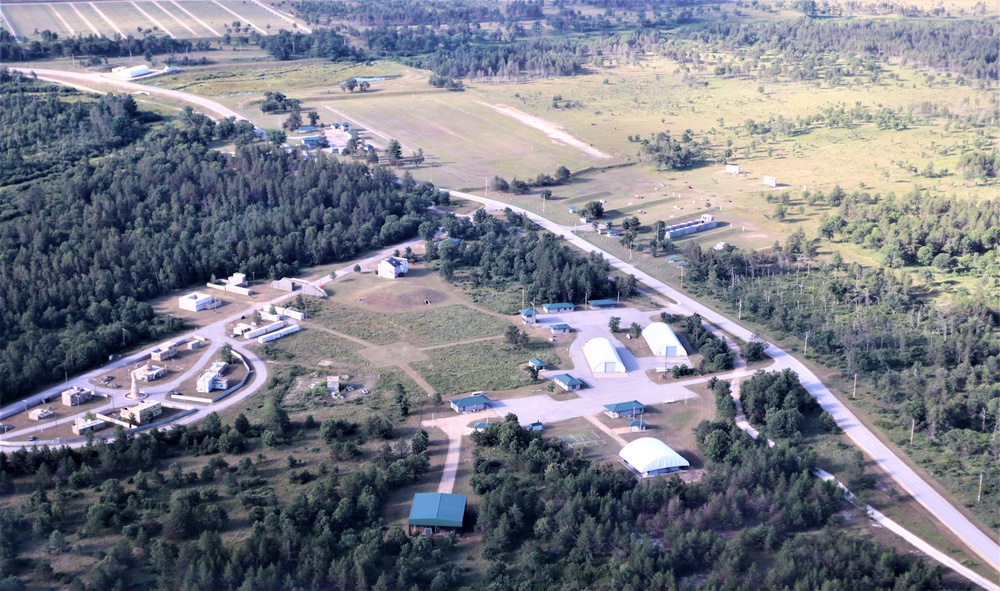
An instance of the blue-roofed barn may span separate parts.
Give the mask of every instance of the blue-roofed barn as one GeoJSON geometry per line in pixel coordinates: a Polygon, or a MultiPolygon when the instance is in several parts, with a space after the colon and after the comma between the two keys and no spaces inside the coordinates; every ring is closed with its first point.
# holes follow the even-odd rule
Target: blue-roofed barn
{"type": "Polygon", "coordinates": [[[452,532],[461,533],[467,499],[465,495],[438,493],[416,493],[414,497],[408,521],[410,535],[421,534],[429,535],[452,532]]]}

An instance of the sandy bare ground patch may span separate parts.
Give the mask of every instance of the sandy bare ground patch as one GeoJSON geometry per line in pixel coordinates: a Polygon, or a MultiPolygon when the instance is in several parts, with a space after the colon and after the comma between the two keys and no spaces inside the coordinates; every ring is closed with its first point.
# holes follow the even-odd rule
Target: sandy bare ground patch
{"type": "Polygon", "coordinates": [[[545,133],[555,142],[572,147],[592,157],[599,159],[612,159],[610,155],[604,153],[571,134],[563,128],[553,123],[506,105],[501,104],[493,105],[481,102],[479,103],[503,114],[509,116],[545,133]]]}

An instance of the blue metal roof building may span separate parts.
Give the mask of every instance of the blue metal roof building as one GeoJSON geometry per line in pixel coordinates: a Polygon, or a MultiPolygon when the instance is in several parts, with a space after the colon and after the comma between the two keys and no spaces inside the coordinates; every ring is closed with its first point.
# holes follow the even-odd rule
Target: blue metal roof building
{"type": "Polygon", "coordinates": [[[437,493],[416,493],[414,497],[408,521],[410,534],[419,533],[431,534],[452,531],[460,531],[463,523],[467,499],[465,495],[437,493]]]}
{"type": "Polygon", "coordinates": [[[644,413],[645,406],[637,401],[631,401],[604,405],[607,414],[613,418],[620,418],[624,416],[633,417],[644,413]]]}
{"type": "Polygon", "coordinates": [[[618,303],[612,299],[602,299],[598,300],[591,300],[587,302],[591,309],[613,308],[617,307],[618,303]]]}
{"type": "Polygon", "coordinates": [[[584,383],[568,374],[560,374],[550,378],[565,390],[570,391],[579,390],[583,385],[584,383]]]}
{"type": "Polygon", "coordinates": [[[451,400],[450,403],[452,408],[457,412],[461,413],[481,411],[489,407],[490,399],[481,393],[477,393],[470,396],[451,400]]]}

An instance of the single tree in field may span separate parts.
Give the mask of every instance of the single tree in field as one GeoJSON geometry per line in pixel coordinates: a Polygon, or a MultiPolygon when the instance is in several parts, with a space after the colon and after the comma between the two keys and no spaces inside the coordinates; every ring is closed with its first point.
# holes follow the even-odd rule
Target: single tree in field
{"type": "Polygon", "coordinates": [[[234,360],[232,345],[229,343],[225,343],[220,349],[220,359],[227,364],[232,364],[234,360]]]}
{"type": "Polygon", "coordinates": [[[542,200],[547,200],[551,199],[552,195],[552,191],[548,189],[543,189],[540,193],[542,200]]]}
{"type": "Polygon", "coordinates": [[[396,139],[391,139],[386,149],[389,162],[393,166],[397,165],[402,157],[402,148],[400,143],[396,139]]]}
{"type": "Polygon", "coordinates": [[[301,115],[298,109],[293,109],[290,114],[286,120],[283,124],[283,128],[294,131],[299,129],[302,125],[302,120],[301,115]]]}
{"type": "Polygon", "coordinates": [[[632,322],[629,329],[629,334],[633,339],[637,339],[641,336],[642,332],[641,326],[636,322],[632,322]]]}
{"type": "Polygon", "coordinates": [[[539,368],[536,366],[529,363],[523,370],[528,373],[531,378],[533,382],[537,382],[539,374],[539,368]]]}
{"type": "Polygon", "coordinates": [[[320,117],[316,111],[310,111],[307,116],[312,126],[316,126],[320,117]]]}
{"type": "Polygon", "coordinates": [[[556,180],[560,183],[566,183],[570,178],[571,172],[564,166],[560,166],[556,169],[555,174],[556,180]]]}
{"type": "Polygon", "coordinates": [[[619,331],[620,327],[621,318],[616,316],[612,316],[609,320],[609,329],[612,333],[616,333],[619,331]]]}
{"type": "Polygon", "coordinates": [[[357,81],[353,78],[344,81],[340,83],[342,90],[347,91],[353,92],[357,87],[357,81]]]}
{"type": "Polygon", "coordinates": [[[424,152],[422,148],[418,148],[416,152],[413,153],[413,162],[416,166],[420,166],[425,160],[424,152]]]}

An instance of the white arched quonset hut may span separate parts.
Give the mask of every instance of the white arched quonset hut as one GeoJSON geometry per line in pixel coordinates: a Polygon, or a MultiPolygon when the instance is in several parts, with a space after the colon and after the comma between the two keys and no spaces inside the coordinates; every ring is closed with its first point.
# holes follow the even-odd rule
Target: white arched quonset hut
{"type": "Polygon", "coordinates": [[[634,440],[623,447],[619,455],[619,461],[640,478],[645,478],[678,471],[690,467],[690,463],[667,445],[661,441],[650,437],[645,437],[634,440]]]}
{"type": "Polygon", "coordinates": [[[626,373],[626,369],[613,344],[606,338],[595,338],[590,340],[584,345],[583,350],[589,366],[592,372],[596,374],[603,373],[626,373]]]}
{"type": "Polygon", "coordinates": [[[686,351],[670,327],[666,324],[662,322],[655,322],[650,324],[642,331],[642,335],[652,352],[654,356],[663,357],[688,356],[686,351]]]}

